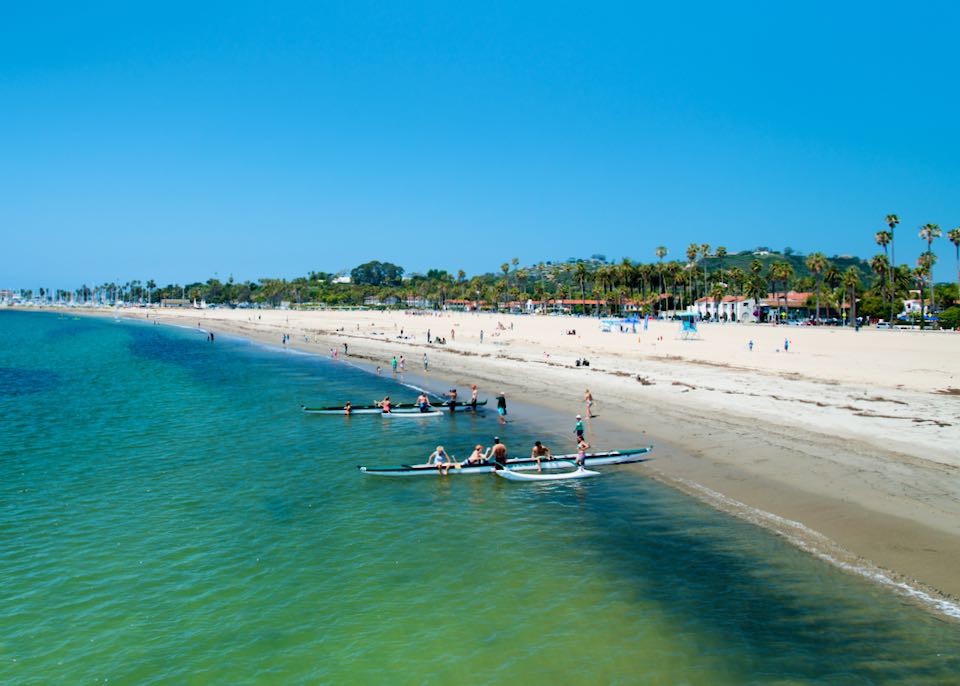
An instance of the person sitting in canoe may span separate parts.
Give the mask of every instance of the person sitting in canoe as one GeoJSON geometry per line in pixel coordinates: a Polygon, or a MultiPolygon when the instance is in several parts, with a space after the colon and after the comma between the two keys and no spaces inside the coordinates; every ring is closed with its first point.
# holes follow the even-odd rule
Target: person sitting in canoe
{"type": "Polygon", "coordinates": [[[435,450],[428,459],[427,464],[430,465],[435,465],[441,475],[446,475],[448,472],[452,462],[451,458],[445,451],[443,445],[438,445],[435,450]]]}
{"type": "Polygon", "coordinates": [[[432,408],[430,404],[429,400],[425,392],[421,392],[416,401],[416,405],[418,406],[421,413],[429,412],[432,408]]]}
{"type": "Polygon", "coordinates": [[[344,407],[344,414],[348,416],[351,415],[352,411],[352,403],[351,401],[347,401],[344,407]]]}
{"type": "Polygon", "coordinates": [[[537,465],[537,471],[541,472],[541,459],[552,459],[552,453],[549,447],[545,446],[539,440],[534,443],[531,454],[531,459],[536,459],[537,465]]]}
{"type": "Polygon", "coordinates": [[[482,464],[488,459],[490,452],[488,449],[486,452],[481,444],[477,444],[471,454],[467,459],[465,464],[482,464]]]}
{"type": "Polygon", "coordinates": [[[391,406],[390,397],[386,396],[383,400],[375,403],[377,406],[382,408],[383,413],[391,413],[391,406]]]}

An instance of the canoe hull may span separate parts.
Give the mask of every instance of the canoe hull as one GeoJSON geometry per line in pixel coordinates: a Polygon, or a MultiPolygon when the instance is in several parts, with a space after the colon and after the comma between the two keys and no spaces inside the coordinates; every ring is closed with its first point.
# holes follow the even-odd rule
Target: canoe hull
{"type": "Polygon", "coordinates": [[[551,474],[547,473],[526,473],[509,469],[496,471],[495,474],[507,480],[518,482],[537,482],[567,480],[573,480],[600,476],[600,472],[580,468],[574,471],[551,474]]]}
{"type": "MultiPolygon", "coordinates": [[[[652,451],[653,445],[643,448],[619,451],[588,453],[585,462],[587,468],[641,462],[647,459],[646,455],[652,451]]],[[[358,466],[359,471],[367,475],[401,477],[438,475],[439,471],[435,466],[417,465],[402,465],[390,467],[378,467],[358,466]]],[[[576,454],[554,456],[551,460],[541,460],[541,469],[546,470],[569,469],[575,466],[576,454]]],[[[465,465],[459,468],[450,467],[449,475],[489,474],[495,470],[492,464],[485,463],[477,465],[465,465]]],[[[536,459],[527,458],[516,458],[508,461],[507,466],[514,471],[535,471],[537,467],[536,459]]]]}

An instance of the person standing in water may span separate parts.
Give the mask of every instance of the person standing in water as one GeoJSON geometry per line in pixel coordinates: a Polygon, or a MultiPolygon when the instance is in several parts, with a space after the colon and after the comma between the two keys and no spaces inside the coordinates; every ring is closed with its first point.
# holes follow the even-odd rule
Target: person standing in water
{"type": "Polygon", "coordinates": [[[586,414],[589,419],[594,416],[592,412],[592,407],[594,403],[593,397],[591,391],[587,388],[584,395],[584,401],[587,409],[586,414]]]}
{"type": "Polygon", "coordinates": [[[393,356],[391,360],[391,363],[392,371],[396,375],[398,362],[396,356],[393,356]]]}
{"type": "Polygon", "coordinates": [[[505,469],[507,464],[508,455],[506,446],[500,442],[499,437],[494,437],[494,444],[492,447],[492,455],[495,465],[495,469],[505,469]]]}
{"type": "Polygon", "coordinates": [[[552,454],[550,448],[543,445],[539,440],[534,443],[531,453],[531,458],[536,459],[537,465],[537,471],[541,472],[541,459],[552,459],[552,454]]]}
{"type": "Polygon", "coordinates": [[[475,411],[477,406],[478,400],[478,389],[477,384],[471,384],[471,398],[470,402],[475,411]]]}
{"type": "Polygon", "coordinates": [[[500,424],[502,425],[506,423],[507,409],[506,401],[504,392],[500,391],[496,397],[497,403],[497,410],[500,424]]]}
{"type": "Polygon", "coordinates": [[[577,437],[578,442],[583,440],[584,430],[584,426],[581,415],[577,415],[576,418],[575,432],[577,437]]]}
{"type": "Polygon", "coordinates": [[[581,469],[585,467],[586,452],[590,447],[582,437],[578,439],[578,445],[577,447],[578,451],[576,461],[578,468],[581,469]]]}

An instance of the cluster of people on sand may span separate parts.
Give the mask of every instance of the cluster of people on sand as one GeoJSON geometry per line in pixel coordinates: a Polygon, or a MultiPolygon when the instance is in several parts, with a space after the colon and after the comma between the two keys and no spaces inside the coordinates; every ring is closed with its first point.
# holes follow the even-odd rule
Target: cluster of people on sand
{"type": "Polygon", "coordinates": [[[584,358],[577,358],[575,365],[578,367],[589,367],[590,363],[588,359],[584,358]]]}

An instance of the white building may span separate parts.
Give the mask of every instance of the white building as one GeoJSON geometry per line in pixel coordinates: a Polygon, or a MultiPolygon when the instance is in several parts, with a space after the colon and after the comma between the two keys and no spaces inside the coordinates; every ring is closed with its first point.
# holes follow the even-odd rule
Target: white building
{"type": "Polygon", "coordinates": [[[741,296],[724,296],[719,302],[711,298],[701,298],[687,308],[688,312],[696,314],[702,319],[708,319],[715,321],[755,322],[754,313],[756,309],[756,303],[754,299],[741,296]]]}

